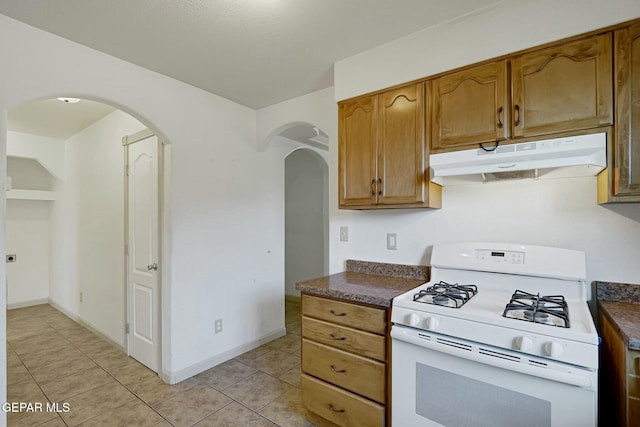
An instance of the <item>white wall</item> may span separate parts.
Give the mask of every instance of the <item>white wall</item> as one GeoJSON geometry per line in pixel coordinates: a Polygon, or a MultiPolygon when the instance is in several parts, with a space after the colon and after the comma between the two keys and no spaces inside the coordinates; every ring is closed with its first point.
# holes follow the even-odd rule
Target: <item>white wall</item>
{"type": "MultiPolygon", "coordinates": [[[[16,261],[7,265],[8,298],[7,303],[13,308],[47,302],[49,294],[49,266],[50,262],[49,245],[50,224],[49,217],[51,202],[31,200],[7,200],[6,243],[7,253],[16,255],[16,261]]],[[[56,180],[40,163],[32,158],[7,157],[7,176],[11,176],[13,188],[31,190],[52,190],[56,180]]],[[[62,147],[46,138],[12,132],[9,136],[12,142],[24,151],[28,151],[36,142],[51,142],[56,147],[62,147]]],[[[52,153],[56,150],[48,150],[47,153],[52,153]]]]}
{"type": "MultiPolygon", "coordinates": [[[[588,280],[607,280],[637,283],[640,276],[640,246],[640,205],[605,207],[597,205],[595,177],[559,180],[521,181],[444,187],[443,192],[443,208],[439,210],[403,210],[366,212],[333,210],[331,217],[331,270],[342,270],[345,259],[354,258],[375,261],[424,264],[428,262],[428,248],[437,242],[458,241],[494,241],[521,242],[570,248],[587,252],[588,280]],[[398,234],[398,251],[386,251],[386,235],[390,231],[398,234]],[[338,242],[339,228],[342,224],[350,227],[350,242],[338,242]]],[[[335,67],[335,98],[339,100],[536,45],[596,29],[640,16],[640,2],[627,0],[606,1],[514,1],[505,2],[474,15],[429,29],[338,62],[335,67]]],[[[331,169],[337,171],[337,152],[335,144],[332,148],[331,169]]],[[[333,198],[337,198],[337,185],[332,184],[333,198]]]]}
{"type": "Polygon", "coordinates": [[[52,218],[52,264],[51,301],[66,310],[122,346],[125,346],[125,294],[123,249],[124,245],[124,150],[121,137],[141,131],[146,126],[124,112],[116,111],[81,131],[66,141],[66,183],[60,188],[61,196],[53,205],[52,218]],[[83,301],[79,302],[79,293],[83,293],[83,301]],[[68,239],[67,234],[73,235],[75,239],[68,239]]]}
{"type": "Polygon", "coordinates": [[[295,289],[295,283],[302,281],[324,276],[325,258],[325,200],[327,165],[323,159],[311,150],[299,149],[288,155],[285,160],[285,294],[299,296],[300,292],[295,289]]]}
{"type": "MultiPolygon", "coordinates": [[[[171,380],[183,378],[238,354],[259,343],[284,333],[283,270],[284,258],[283,225],[283,155],[274,151],[257,152],[256,147],[256,111],[182,83],[25,25],[0,15],[0,55],[3,65],[0,70],[0,151],[4,157],[6,142],[6,110],[30,101],[64,95],[107,102],[136,117],[161,138],[171,143],[172,178],[169,184],[172,196],[170,209],[172,238],[170,287],[163,290],[165,313],[163,320],[163,376],[171,380]],[[224,332],[214,335],[214,320],[224,319],[224,332]]],[[[77,311],[77,288],[69,291],[70,299],[52,292],[51,297],[77,311]]],[[[56,273],[56,279],[78,283],[80,272],[62,271],[56,273]]],[[[6,303],[2,270],[0,274],[0,308],[6,303]]],[[[78,238],[73,229],[60,231],[67,242],[78,238]]],[[[0,400],[4,400],[5,379],[0,377],[0,400]]],[[[4,339],[0,336],[0,357],[4,360],[4,339]]],[[[4,241],[4,227],[1,227],[0,242],[4,241]]],[[[69,222],[80,220],[71,216],[69,222]]]]}
{"type": "Polygon", "coordinates": [[[508,0],[459,19],[425,29],[395,41],[380,46],[337,62],[334,66],[335,99],[340,100],[410,81],[503,55],[640,17],[640,2],[636,0],[508,0]]]}
{"type": "Polygon", "coordinates": [[[40,303],[45,303],[49,296],[49,233],[50,229],[49,216],[51,202],[45,201],[19,200],[7,200],[6,236],[6,249],[8,254],[17,254],[16,262],[6,264],[8,288],[7,303],[13,308],[40,303]]]}
{"type": "MultiPolygon", "coordinates": [[[[337,113],[336,104],[327,102],[319,92],[258,111],[259,132],[261,123],[284,123],[295,120],[304,120],[313,123],[332,117],[322,129],[330,135],[330,272],[343,271],[346,258],[410,264],[428,264],[430,247],[435,243],[453,241],[494,241],[521,242],[570,248],[585,251],[587,255],[588,280],[607,280],[638,283],[640,274],[640,243],[640,205],[597,206],[595,177],[558,180],[519,181],[444,187],[443,192],[443,208],[439,210],[415,209],[356,211],[337,209],[338,194],[337,113]],[[398,251],[386,250],[387,232],[398,233],[398,251]],[[349,242],[339,242],[339,226],[349,226],[349,242]]],[[[347,98],[488,58],[640,16],[640,3],[621,0],[606,2],[591,1],[542,2],[508,1],[497,11],[490,10],[425,31],[339,62],[335,68],[335,99],[347,98]]]]}

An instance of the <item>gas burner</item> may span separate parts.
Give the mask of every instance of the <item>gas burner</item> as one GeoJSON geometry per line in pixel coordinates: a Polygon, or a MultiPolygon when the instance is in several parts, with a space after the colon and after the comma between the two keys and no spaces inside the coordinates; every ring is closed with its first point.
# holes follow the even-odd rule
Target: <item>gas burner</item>
{"type": "Polygon", "coordinates": [[[503,313],[503,317],[511,318],[519,320],[549,325],[567,328],[570,327],[568,310],[568,306],[563,296],[559,295],[545,296],[541,296],[538,294],[532,294],[517,290],[512,296],[503,313]]]}
{"type": "Polygon", "coordinates": [[[453,308],[460,308],[477,293],[477,287],[474,285],[465,285],[451,284],[441,281],[437,283],[419,291],[419,292],[413,295],[413,301],[430,304],[445,306],[453,308]]]}

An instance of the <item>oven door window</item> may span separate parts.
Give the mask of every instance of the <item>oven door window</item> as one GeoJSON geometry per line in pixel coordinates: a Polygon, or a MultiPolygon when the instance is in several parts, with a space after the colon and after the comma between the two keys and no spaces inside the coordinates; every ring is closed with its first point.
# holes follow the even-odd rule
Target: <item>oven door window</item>
{"type": "Polygon", "coordinates": [[[507,426],[522,425],[538,427],[551,427],[551,403],[547,401],[522,393],[416,362],[416,398],[415,405],[417,414],[440,424],[451,427],[486,426],[507,426]]]}

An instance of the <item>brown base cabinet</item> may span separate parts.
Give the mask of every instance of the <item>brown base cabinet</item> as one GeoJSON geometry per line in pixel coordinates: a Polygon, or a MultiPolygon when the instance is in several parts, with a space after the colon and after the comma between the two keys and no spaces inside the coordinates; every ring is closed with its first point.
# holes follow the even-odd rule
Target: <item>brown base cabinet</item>
{"type": "Polygon", "coordinates": [[[302,399],[308,420],[322,427],[334,427],[364,426],[372,427],[389,425],[389,384],[388,317],[389,313],[387,309],[303,294],[302,299],[302,342],[301,381],[302,399]]]}
{"type": "Polygon", "coordinates": [[[600,384],[599,388],[600,402],[600,415],[601,425],[640,427],[640,351],[627,349],[626,344],[613,327],[607,317],[600,314],[600,333],[602,337],[602,342],[600,346],[600,384]]]}

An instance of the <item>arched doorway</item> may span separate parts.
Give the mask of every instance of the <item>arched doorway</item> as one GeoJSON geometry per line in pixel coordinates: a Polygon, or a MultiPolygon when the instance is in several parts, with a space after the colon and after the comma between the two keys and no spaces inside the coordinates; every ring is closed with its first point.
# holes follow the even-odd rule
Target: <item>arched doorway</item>
{"type": "MultiPolygon", "coordinates": [[[[64,103],[54,98],[29,102],[9,111],[6,154],[19,180],[11,182],[16,190],[7,191],[7,207],[10,212],[14,203],[23,211],[27,208],[45,210],[47,214],[37,217],[47,230],[48,238],[38,240],[39,246],[48,246],[43,255],[49,260],[46,274],[49,283],[43,295],[23,294],[14,302],[11,287],[25,286],[21,282],[20,271],[8,271],[9,308],[46,302],[126,351],[126,309],[124,221],[124,167],[122,137],[141,131],[148,127],[130,114],[101,102],[82,100],[77,103],[64,103]],[[33,187],[39,183],[27,182],[18,169],[28,167],[19,159],[26,158],[40,165],[52,178],[40,181],[49,185],[41,191],[33,187]],[[55,128],[62,123],[69,124],[69,129],[55,128]],[[25,197],[30,206],[25,206],[25,197]]],[[[14,241],[7,239],[6,248],[11,254],[14,241]]],[[[9,216],[6,225],[7,232],[14,226],[9,216]]],[[[23,259],[30,257],[31,253],[25,253],[23,259]]],[[[7,233],[11,238],[16,233],[7,233]]]]}
{"type": "Polygon", "coordinates": [[[328,167],[323,158],[313,150],[303,148],[292,151],[285,159],[285,296],[299,296],[299,292],[295,290],[295,283],[325,275],[327,270],[328,234],[328,190],[328,167]]]}

